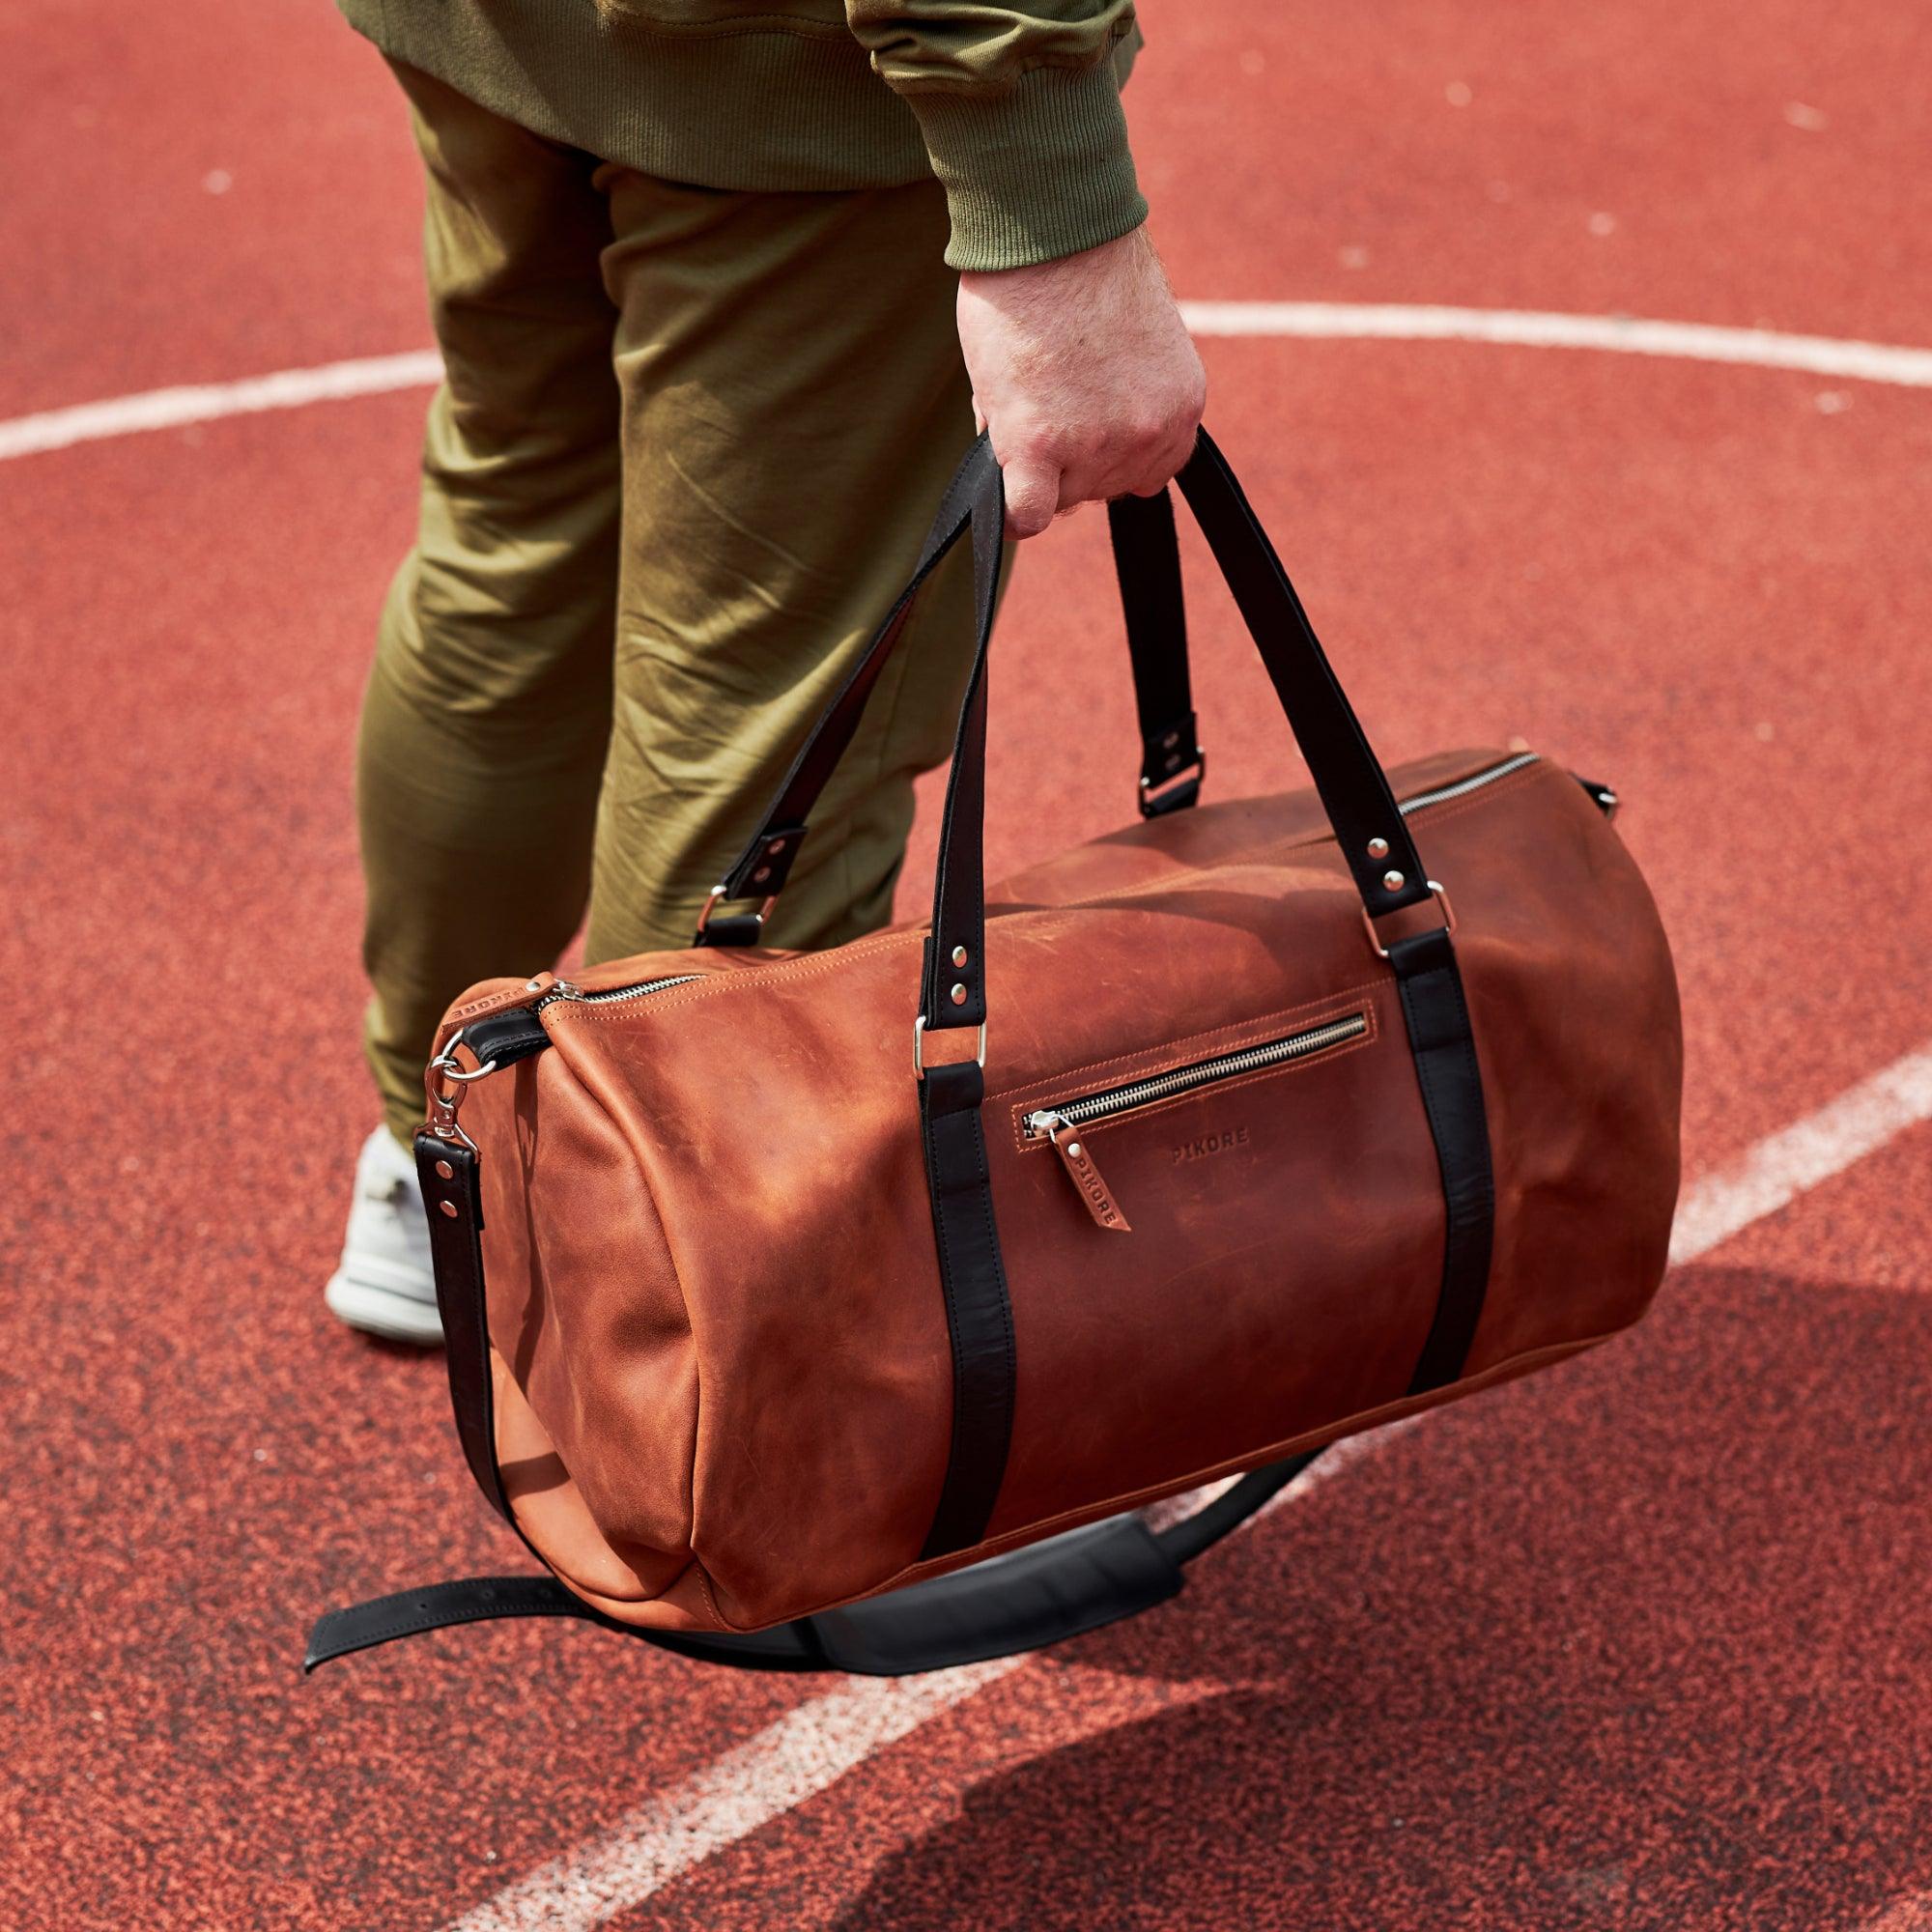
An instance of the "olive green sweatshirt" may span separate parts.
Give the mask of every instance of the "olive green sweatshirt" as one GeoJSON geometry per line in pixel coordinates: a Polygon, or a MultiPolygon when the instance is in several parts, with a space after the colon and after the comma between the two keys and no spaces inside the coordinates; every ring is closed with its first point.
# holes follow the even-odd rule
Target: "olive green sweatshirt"
{"type": "Polygon", "coordinates": [[[391,57],[427,71],[496,112],[543,134],[657,176],[725,189],[825,190],[904,184],[931,172],[947,188],[952,227],[947,262],[964,270],[1005,269],[1055,258],[1120,237],[1144,219],[1119,94],[1139,43],[1131,0],[338,0],[349,20],[391,57]]]}

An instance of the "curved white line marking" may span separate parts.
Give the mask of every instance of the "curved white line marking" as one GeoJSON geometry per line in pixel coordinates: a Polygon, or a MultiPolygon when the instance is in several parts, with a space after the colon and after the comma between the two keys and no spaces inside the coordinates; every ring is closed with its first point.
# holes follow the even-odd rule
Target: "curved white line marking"
{"type": "MultiPolygon", "coordinates": [[[[1204,337],[1264,336],[1344,340],[1441,341],[1604,352],[1799,371],[1836,379],[1932,388],[1932,350],[1764,330],[1619,317],[1420,305],[1245,301],[1185,301],[1180,306],[1192,331],[1204,337]]],[[[442,373],[436,351],[418,351],[213,384],[154,390],[0,421],[0,461],[129,434],[434,384],[442,373]]]]}
{"type": "Polygon", "coordinates": [[[1018,1666],[1025,1659],[1013,1658],[904,1679],[855,1679],[806,1702],[660,1796],[625,1815],[612,1827],[508,1886],[456,1921],[446,1932],[587,1932],[658,1891],[685,1871],[826,1788],[863,1760],[1018,1666]]]}
{"type": "MultiPolygon", "coordinates": [[[[656,1893],[682,1873],[831,1786],[850,1769],[1026,1663],[1024,1655],[903,1680],[852,1679],[797,1706],[774,1723],[577,1848],[528,1873],[445,1927],[443,1932],[587,1932],[656,1893]]],[[[1692,1184],[1680,1207],[1670,1253],[1676,1265],[1692,1261],[1921,1122],[1932,1120],[1932,1043],[1907,1054],[1805,1118],[1757,1143],[1736,1161],[1692,1184]]],[[[1420,1420],[1412,1418],[1346,1441],[1288,1487],[1271,1507],[1302,1495],[1420,1420]]],[[[1886,1923],[1870,1932],[1906,1932],[1886,1923]]]]}
{"type": "Polygon", "coordinates": [[[427,385],[440,380],[441,362],[437,351],[416,352],[339,362],[216,384],[172,387],[32,414],[0,423],[0,461],[135,433],[187,425],[234,415],[296,408],[319,401],[355,397],[427,385]]]}
{"type": "Polygon", "coordinates": [[[1414,305],[1188,301],[1180,305],[1191,329],[1199,335],[1467,342],[1525,347],[1574,349],[1801,371],[1836,378],[1932,388],[1932,350],[1766,330],[1621,317],[1414,305]]]}

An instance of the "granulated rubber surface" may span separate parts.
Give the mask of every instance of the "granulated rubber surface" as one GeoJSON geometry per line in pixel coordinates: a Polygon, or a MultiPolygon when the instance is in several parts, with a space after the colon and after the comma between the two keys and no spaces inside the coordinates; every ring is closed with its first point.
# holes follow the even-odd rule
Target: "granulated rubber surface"
{"type": "MultiPolygon", "coordinates": [[[[431,1928],[454,1919],[820,1695],[822,1683],[723,1675],[576,1628],[526,1625],[450,1632],[298,1678],[305,1626],[327,1605],[527,1560],[473,1497],[449,1430],[440,1359],[364,1343],[324,1312],[355,1148],[375,1116],[356,1052],[358,890],[349,781],[354,712],[381,593],[410,533],[421,391],[114,439],[0,463],[6,772],[0,825],[9,1052],[0,1401],[11,1423],[0,1659],[0,1923],[22,1932],[105,1928],[431,1928]]],[[[1930,1128],[1918,1125],[1673,1274],[1644,1329],[1596,1355],[1439,1415],[1340,1468],[1201,1563],[1178,1604],[1025,1663],[617,1914],[624,1928],[1747,1928],[1758,1932],[1910,1932],[1932,1924],[1931,1362],[1930,1128]]],[[[1772,370],[1549,350],[1262,338],[1208,343],[1212,425],[1271,528],[1383,758],[1515,737],[1614,785],[1677,950],[1688,1026],[1687,1179],[1692,1185],[1930,1038],[1932,394],[1772,370]]],[[[1621,1],[1577,16],[1418,0],[1372,11],[1153,4],[1131,112],[1159,234],[1182,295],[1634,314],[1925,346],[1932,338],[1924,18],[1907,7],[1621,1]]],[[[12,163],[0,214],[0,416],[423,346],[413,154],[382,64],[318,0],[167,13],[78,1],[0,20],[0,100],[12,163]]],[[[1002,869],[1122,822],[1138,759],[1100,518],[1084,515],[1025,554],[993,668],[990,863],[1002,869]]],[[[1301,781],[1285,728],[1221,594],[1202,589],[1192,624],[1211,796],[1301,781]]],[[[932,853],[929,785],[901,907],[923,904],[932,853]]]]}

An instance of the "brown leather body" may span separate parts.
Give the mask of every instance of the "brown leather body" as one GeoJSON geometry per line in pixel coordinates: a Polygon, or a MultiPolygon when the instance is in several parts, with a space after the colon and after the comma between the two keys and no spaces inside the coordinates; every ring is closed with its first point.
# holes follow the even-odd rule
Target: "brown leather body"
{"type": "MultiPolygon", "coordinates": [[[[570,1588],[615,1618],[654,1627],[753,1630],[894,1586],[1466,1393],[1605,1339],[1641,1316],[1662,1274],[1677,1185],[1681,1029],[1671,958],[1648,890],[1611,823],[1562,767],[1539,760],[1408,819],[1430,875],[1446,886],[1482,1073],[1496,1193],[1489,1290],[1462,1380],[1419,1397],[1406,1393],[1440,1292],[1446,1209],[1393,972],[1372,948],[1359,898],[1312,791],[1204,807],[1144,823],[1035,867],[988,894],[984,965],[991,1005],[982,1118],[1018,1366],[1010,1454],[985,1542],[936,1562],[918,1562],[947,1467],[953,1381],[912,1061],[923,922],[817,954],[698,950],[616,962],[581,976],[585,991],[693,974],[691,982],[608,1005],[556,1000],[542,1010],[552,1049],[473,1085],[462,1120],[480,1149],[498,1459],[521,1531],[570,1588]],[[1094,1122],[1081,1138],[1130,1233],[1101,1226],[1051,1142],[1024,1131],[1028,1113],[1358,1014],[1363,1030],[1335,1046],[1094,1122]]],[[[1400,800],[1498,767],[1506,752],[1449,753],[1389,773],[1400,800]]],[[[490,981],[465,996],[444,1030],[489,1004],[528,1003],[521,982],[490,981]]]]}

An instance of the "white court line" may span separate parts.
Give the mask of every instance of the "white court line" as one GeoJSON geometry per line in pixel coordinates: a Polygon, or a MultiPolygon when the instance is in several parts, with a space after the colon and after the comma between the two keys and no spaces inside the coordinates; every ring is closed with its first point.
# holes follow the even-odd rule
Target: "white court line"
{"type": "Polygon", "coordinates": [[[1932,1890],[1920,1890],[1901,1897],[1892,1901],[1873,1918],[1864,1922],[1859,1932],[1932,1932],[1932,1890]]]}
{"type": "Polygon", "coordinates": [[[856,1765],[1027,1661],[1021,1656],[906,1679],[853,1679],[795,1709],[660,1797],[627,1814],[617,1825],[514,1883],[453,1923],[447,1932],[585,1932],[653,1894],[684,1871],[824,1789],[856,1765]]]}
{"type": "MultiPolygon", "coordinates": [[[[1439,341],[1595,351],[1801,371],[1847,380],[1932,388],[1932,350],[1759,329],[1622,317],[1402,304],[1187,300],[1179,305],[1191,329],[1199,336],[1262,336],[1351,340],[1439,341]]],[[[129,434],[434,384],[442,370],[436,351],[418,351],[208,384],[159,389],[0,421],[0,461],[129,434]]]]}
{"type": "Polygon", "coordinates": [[[1758,1142],[1737,1161],[1694,1184],[1681,1204],[1672,1230],[1670,1260],[1679,1264],[1696,1258],[1881,1147],[1909,1127],[1932,1118],[1932,1043],[1905,1055],[1810,1115],[1758,1142]]]}
{"type": "Polygon", "coordinates": [[[1185,301],[1179,305],[1192,332],[1205,336],[1286,336],[1310,338],[1463,342],[1523,347],[1574,349],[1804,371],[1821,376],[1932,388],[1932,350],[1777,331],[1624,317],[1400,304],[1185,301]]]}
{"type": "MultiPolygon", "coordinates": [[[[652,1895],[677,1876],[830,1786],[843,1774],[1024,1663],[1024,1656],[902,1680],[853,1679],[797,1707],[764,1730],[573,1851],[538,1868],[446,1927],[444,1932],[586,1932],[652,1895]]],[[[1673,1264],[1691,1262],[1921,1122],[1932,1120],[1932,1043],[1903,1057],[1803,1120],[1756,1144],[1735,1162],[1694,1182],[1680,1207],[1670,1250],[1673,1264]]],[[[1307,1493],[1415,1424],[1413,1418],[1338,1444],[1287,1488],[1270,1507],[1307,1493]]]]}
{"type": "Polygon", "coordinates": [[[164,388],[24,416],[0,423],[0,461],[140,432],[184,426],[235,415],[290,409],[320,401],[356,397],[428,385],[441,379],[441,360],[437,351],[423,351],[339,362],[220,383],[164,388]]]}

